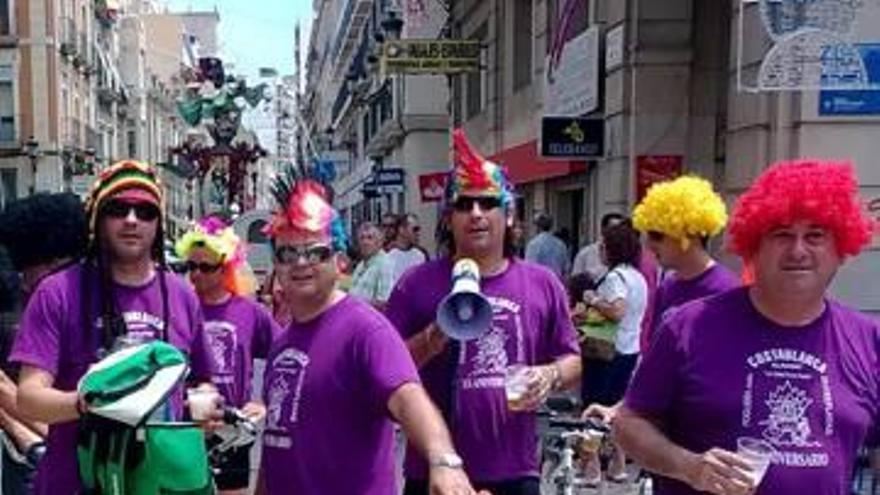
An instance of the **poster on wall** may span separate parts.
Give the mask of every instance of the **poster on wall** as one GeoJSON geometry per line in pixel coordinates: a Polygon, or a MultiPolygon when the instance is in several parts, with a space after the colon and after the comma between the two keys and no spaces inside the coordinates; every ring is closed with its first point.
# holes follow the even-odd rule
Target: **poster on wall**
{"type": "MultiPolygon", "coordinates": [[[[742,91],[758,92],[775,91],[832,90],[846,91],[857,90],[880,90],[877,79],[871,75],[873,50],[869,47],[880,39],[880,25],[876,22],[880,14],[880,3],[872,1],[829,0],[739,0],[737,39],[737,87],[742,91]],[[753,19],[759,21],[766,36],[755,36],[750,23],[753,19]],[[760,63],[757,71],[751,69],[756,54],[760,63]]],[[[832,106],[840,104],[842,114],[862,104],[848,102],[845,97],[829,97],[826,101],[829,112],[836,110],[832,106]]]]}
{"type": "Polygon", "coordinates": [[[550,11],[549,36],[545,58],[544,105],[544,116],[572,117],[584,115],[595,110],[599,102],[599,26],[587,27],[586,1],[580,0],[557,0],[555,11],[550,11]]]}
{"type": "Polygon", "coordinates": [[[636,157],[636,202],[641,201],[650,186],[656,183],[675,178],[682,174],[683,166],[683,155],[648,155],[636,157]]]}
{"type": "Polygon", "coordinates": [[[438,202],[442,201],[445,190],[446,182],[448,175],[445,171],[439,173],[423,174],[418,177],[418,181],[421,200],[423,203],[438,202]]]}

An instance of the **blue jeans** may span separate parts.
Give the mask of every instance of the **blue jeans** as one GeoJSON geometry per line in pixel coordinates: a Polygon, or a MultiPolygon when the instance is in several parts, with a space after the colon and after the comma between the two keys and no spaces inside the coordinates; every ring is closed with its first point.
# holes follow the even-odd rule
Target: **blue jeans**
{"type": "MultiPolygon", "coordinates": [[[[2,450],[2,474],[0,478],[2,481],[0,493],[4,495],[28,495],[32,493],[34,479],[36,472],[36,466],[29,461],[25,462],[19,462],[11,456],[4,444],[0,443],[0,450],[2,450]]],[[[6,435],[3,431],[0,435],[6,435]]]]}

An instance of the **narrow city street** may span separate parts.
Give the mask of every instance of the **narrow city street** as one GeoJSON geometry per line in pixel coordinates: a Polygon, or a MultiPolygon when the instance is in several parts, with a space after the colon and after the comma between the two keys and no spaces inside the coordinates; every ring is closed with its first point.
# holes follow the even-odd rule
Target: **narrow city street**
{"type": "Polygon", "coordinates": [[[488,486],[492,495],[700,495],[750,491],[750,495],[880,495],[880,0],[0,0],[0,495],[155,495],[160,493],[298,495],[469,495],[488,486]],[[680,482],[655,484],[634,458],[680,482]]]}

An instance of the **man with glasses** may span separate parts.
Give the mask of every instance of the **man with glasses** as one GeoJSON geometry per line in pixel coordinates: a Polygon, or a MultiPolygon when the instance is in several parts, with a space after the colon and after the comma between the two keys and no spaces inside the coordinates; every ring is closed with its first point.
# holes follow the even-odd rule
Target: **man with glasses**
{"type": "MultiPolygon", "coordinates": [[[[232,228],[219,218],[210,216],[201,220],[176,243],[176,254],[185,260],[190,279],[202,304],[205,334],[212,354],[214,367],[212,379],[224,399],[225,405],[238,409],[257,423],[265,417],[265,408],[261,402],[252,399],[253,360],[266,358],[272,338],[282,332],[270,313],[252,298],[256,282],[247,264],[244,247],[232,228]]],[[[215,483],[222,495],[245,495],[250,483],[250,445],[231,449],[215,467],[215,483]]]]}
{"type": "MultiPolygon", "coordinates": [[[[643,325],[640,340],[643,355],[650,346],[654,330],[670,311],[690,301],[719,294],[740,286],[740,281],[733,272],[716,261],[708,252],[708,244],[711,238],[720,234],[727,220],[726,207],[723,200],[714,190],[708,181],[694,176],[686,176],[653,185],[634,210],[633,223],[636,229],[647,234],[647,246],[655,255],[660,266],[669,271],[657,289],[653,304],[653,313],[647,325],[643,325]]],[[[609,407],[594,403],[585,411],[585,415],[602,417],[606,421],[612,421],[620,405],[609,407]]]]}
{"type": "Polygon", "coordinates": [[[456,130],[453,137],[456,162],[448,180],[441,232],[450,256],[428,262],[408,272],[396,286],[389,301],[387,315],[406,341],[431,397],[439,405],[449,424],[461,456],[426,462],[408,452],[405,465],[406,495],[429,494],[429,470],[441,466],[464,467],[478,489],[485,489],[495,495],[539,495],[539,469],[536,409],[552,391],[579,383],[581,365],[576,337],[569,315],[567,296],[557,276],[543,267],[515,258],[510,236],[514,210],[513,190],[500,167],[483,159],[469,146],[462,131],[456,130]],[[451,290],[453,265],[466,257],[479,265],[481,293],[488,298],[493,310],[492,324],[479,338],[463,342],[448,340],[434,323],[439,303],[451,290]],[[525,366],[526,388],[522,396],[508,404],[505,392],[505,378],[509,367],[525,366]]]}
{"type": "Polygon", "coordinates": [[[397,495],[392,420],[399,423],[420,454],[438,466],[430,474],[432,493],[440,495],[474,494],[463,471],[441,463],[456,456],[445,424],[418,381],[418,374],[404,344],[388,321],[368,304],[337,289],[339,273],[337,253],[346,250],[345,232],[339,215],[328,202],[325,188],[316,182],[290,171],[274,185],[279,208],[267,228],[273,243],[277,275],[292,313],[292,322],[282,335],[273,341],[264,378],[264,397],[268,409],[257,494],[340,494],[397,495]]]}
{"type": "Polygon", "coordinates": [[[359,253],[361,260],[355,267],[352,278],[352,286],[348,293],[369,303],[381,311],[385,306],[393,286],[393,276],[391,266],[387,256],[382,249],[382,234],[378,227],[369,222],[364,222],[357,230],[357,237],[359,253]]]}
{"type": "Polygon", "coordinates": [[[651,346],[638,369],[614,425],[615,438],[639,464],[657,475],[656,495],[824,494],[849,495],[858,451],[863,445],[876,446],[880,440],[880,327],[876,321],[827,297],[827,289],[847,256],[856,256],[870,242],[874,227],[863,210],[853,169],[849,164],[811,160],[800,160],[771,166],[738,198],[730,228],[730,248],[754,269],[755,283],[681,306],[664,318],[651,346]]]}
{"type": "MultiPolygon", "coordinates": [[[[693,300],[725,292],[741,285],[737,275],[713,259],[708,252],[708,244],[711,238],[721,233],[727,220],[726,207],[723,200],[713,189],[711,184],[704,179],[693,176],[686,176],[653,185],[633,212],[633,223],[636,229],[647,235],[647,246],[655,255],[659,264],[665,269],[670,271],[658,288],[654,305],[653,326],[659,326],[667,313],[672,309],[693,300]]],[[[650,345],[650,335],[644,335],[642,341],[650,345]]]]}
{"type": "MultiPolygon", "coordinates": [[[[17,404],[25,415],[48,424],[47,453],[39,467],[35,490],[38,495],[83,492],[77,465],[77,421],[85,412],[85,400],[76,393],[76,385],[89,366],[118,346],[118,341],[162,339],[189,354],[193,382],[209,382],[211,371],[202,333],[202,323],[198,300],[185,281],[165,270],[162,237],[162,194],[155,171],[150,165],[124,160],[105,170],[93,186],[86,208],[89,230],[89,240],[85,260],[45,278],[31,297],[22,317],[21,326],[9,360],[21,364],[17,404]]],[[[179,418],[183,402],[175,395],[170,412],[179,418]]]]}
{"type": "Polygon", "coordinates": [[[381,223],[381,227],[383,235],[383,248],[386,252],[393,248],[395,240],[398,221],[398,216],[390,212],[382,214],[381,223]]]}

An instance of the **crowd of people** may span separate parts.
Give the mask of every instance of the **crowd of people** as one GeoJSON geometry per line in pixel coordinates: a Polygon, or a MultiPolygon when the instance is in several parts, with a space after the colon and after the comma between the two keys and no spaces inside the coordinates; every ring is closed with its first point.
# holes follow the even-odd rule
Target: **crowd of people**
{"type": "Polygon", "coordinates": [[[363,222],[348,235],[325,183],[293,169],[278,178],[274,190],[278,206],[267,228],[276,266],[260,292],[247,264],[246,248],[222,216],[205,216],[175,243],[176,254],[185,261],[185,279],[165,266],[163,192],[153,167],[125,160],[102,172],[83,206],[72,194],[39,194],[10,204],[0,218],[0,239],[15,277],[0,277],[5,296],[1,324],[0,423],[4,438],[3,494],[91,493],[77,455],[85,447],[77,431],[96,406],[76,388],[82,376],[126,346],[161,340],[185,353],[190,370],[184,386],[171,395],[163,412],[166,420],[199,420],[210,447],[229,407],[262,426],[260,466],[250,466],[252,445],[237,446],[213,465],[213,483],[222,494],[247,494],[255,469],[258,494],[452,494],[539,495],[541,479],[537,411],[552,393],[578,391],[585,416],[596,416],[614,426],[614,450],[605,467],[594,450],[580,452],[586,485],[627,481],[627,456],[655,476],[655,494],[847,494],[858,451],[880,443],[880,328],[874,320],[832,299],[826,292],[840,266],[871,242],[874,226],[864,213],[851,166],[809,159],[772,165],[738,199],[729,220],[725,201],[704,178],[686,176],[653,185],[631,212],[612,212],[601,217],[599,237],[576,252],[553,232],[553,220],[543,212],[534,217],[535,235],[527,242],[516,213],[514,189],[501,167],[486,160],[456,130],[452,165],[437,229],[437,256],[421,247],[419,218],[412,214],[382,216],[379,223],[363,222]],[[492,307],[491,324],[474,340],[451,339],[436,323],[438,307],[452,289],[455,262],[467,258],[480,269],[479,291],[492,307]],[[726,228],[730,250],[742,259],[743,273],[736,273],[713,257],[712,243],[726,228]],[[215,408],[207,418],[195,418],[183,389],[215,394],[215,408]],[[766,475],[738,446],[746,438],[772,449],[766,475]],[[525,376],[525,392],[511,399],[505,387],[512,369],[525,376]],[[251,390],[256,359],[265,360],[261,390],[251,390]]]}

